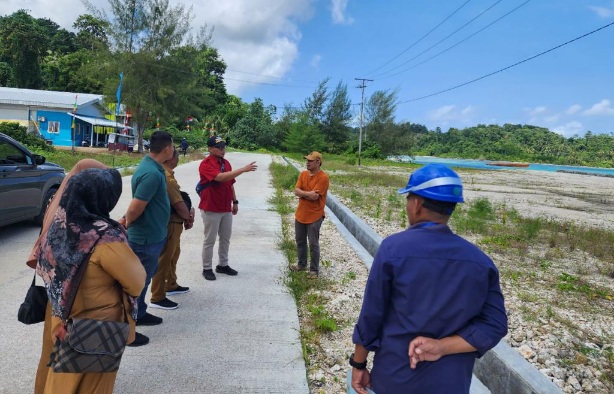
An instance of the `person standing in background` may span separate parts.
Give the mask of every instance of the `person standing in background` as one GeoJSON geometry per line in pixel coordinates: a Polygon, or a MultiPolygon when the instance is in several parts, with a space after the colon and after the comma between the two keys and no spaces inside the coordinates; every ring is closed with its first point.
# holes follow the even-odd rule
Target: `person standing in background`
{"type": "Polygon", "coordinates": [[[257,170],[257,165],[253,162],[234,171],[230,164],[225,158],[226,141],[218,136],[211,136],[207,142],[209,154],[201,163],[199,167],[200,181],[197,187],[200,197],[199,208],[201,212],[204,224],[204,238],[202,252],[203,275],[207,281],[217,280],[212,268],[213,250],[217,237],[219,236],[218,256],[219,260],[215,272],[235,276],[239,273],[228,265],[228,254],[232,229],[232,217],[238,213],[238,202],[234,188],[235,178],[244,173],[257,170]]]}
{"type": "Polygon", "coordinates": [[[188,143],[186,139],[187,138],[183,138],[180,145],[182,151],[184,158],[186,154],[188,149],[188,143]]]}
{"type": "Polygon", "coordinates": [[[299,199],[298,205],[295,214],[295,239],[297,247],[298,265],[290,267],[292,271],[304,271],[307,266],[307,245],[309,245],[309,253],[310,257],[309,274],[310,278],[317,278],[319,274],[320,252],[319,238],[321,226],[325,216],[326,197],[329,186],[329,176],[321,169],[322,163],[322,156],[318,151],[314,151],[305,157],[307,170],[301,172],[297,181],[294,192],[299,199]]]}
{"type": "MultiPolygon", "coordinates": [[[[150,282],[158,267],[158,259],[166,241],[167,227],[170,216],[170,203],[167,192],[165,175],[163,163],[172,158],[174,151],[172,136],[168,132],[162,131],[156,131],[150,137],[150,151],[139,164],[132,177],[132,199],[125,215],[125,225],[127,229],[129,244],[132,249],[139,258],[147,274],[145,285],[138,299],[138,314],[136,326],[148,326],[162,324],[162,318],[149,314],[145,300],[150,282]]],[[[149,343],[149,337],[137,332],[135,341],[130,346],[140,346],[149,343]]]]}
{"type": "Polygon", "coordinates": [[[186,230],[192,228],[194,221],[194,214],[195,212],[188,195],[181,192],[178,184],[174,176],[174,169],[178,166],[179,156],[178,150],[174,149],[174,153],[172,158],[164,163],[167,189],[168,194],[171,206],[171,215],[168,224],[166,242],[158,260],[158,269],[152,280],[151,285],[152,293],[150,307],[169,310],[178,308],[177,303],[167,298],[167,295],[174,295],[188,293],[189,287],[180,286],[177,282],[176,268],[178,259],[181,251],[180,246],[180,240],[184,225],[186,230]],[[183,199],[187,197],[187,201],[183,199]]]}

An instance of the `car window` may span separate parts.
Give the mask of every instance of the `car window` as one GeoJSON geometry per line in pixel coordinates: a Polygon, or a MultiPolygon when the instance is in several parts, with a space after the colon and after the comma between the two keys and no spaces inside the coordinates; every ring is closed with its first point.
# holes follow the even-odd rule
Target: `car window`
{"type": "Polygon", "coordinates": [[[0,165],[30,164],[31,164],[28,156],[23,152],[16,147],[9,143],[5,141],[0,141],[0,165]]]}

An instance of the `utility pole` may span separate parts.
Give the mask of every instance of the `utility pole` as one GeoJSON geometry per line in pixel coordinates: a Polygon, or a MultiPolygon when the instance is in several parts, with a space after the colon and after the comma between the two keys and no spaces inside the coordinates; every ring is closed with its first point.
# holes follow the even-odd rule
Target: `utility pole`
{"type": "Polygon", "coordinates": [[[357,80],[361,82],[361,84],[356,88],[360,88],[362,92],[361,93],[360,119],[359,143],[358,158],[358,164],[360,167],[361,163],[361,148],[362,144],[363,124],[363,117],[364,95],[364,90],[366,86],[366,81],[371,82],[374,80],[370,79],[360,78],[355,78],[355,80],[357,80]]]}

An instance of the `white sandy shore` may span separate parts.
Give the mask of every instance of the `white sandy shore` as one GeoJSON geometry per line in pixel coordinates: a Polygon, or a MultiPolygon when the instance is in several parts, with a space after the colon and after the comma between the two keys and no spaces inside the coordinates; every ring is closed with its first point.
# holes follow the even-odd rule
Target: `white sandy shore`
{"type": "Polygon", "coordinates": [[[571,221],[577,224],[595,226],[614,230],[614,178],[589,175],[571,174],[567,173],[523,170],[495,171],[467,171],[459,170],[464,182],[466,193],[466,198],[470,200],[483,196],[493,203],[503,203],[517,210],[522,216],[535,217],[543,217],[571,221]]]}

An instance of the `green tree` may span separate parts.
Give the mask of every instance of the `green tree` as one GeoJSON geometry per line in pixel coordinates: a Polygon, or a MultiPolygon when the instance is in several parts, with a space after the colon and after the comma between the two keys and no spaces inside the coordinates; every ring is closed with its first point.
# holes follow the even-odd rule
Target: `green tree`
{"type": "Polygon", "coordinates": [[[322,151],[325,144],[325,139],[321,132],[316,125],[314,125],[307,112],[301,111],[297,115],[296,120],[290,124],[288,132],[283,142],[283,146],[290,152],[309,152],[314,150],[318,151],[322,151]]]}
{"type": "Polygon", "coordinates": [[[304,102],[302,108],[307,115],[310,122],[318,127],[324,122],[325,116],[325,106],[329,97],[327,85],[329,78],[324,79],[326,80],[321,81],[315,91],[304,102]]]}
{"type": "MultiPolygon", "coordinates": [[[[218,109],[225,104],[228,98],[224,82],[224,74],[226,69],[226,65],[220,58],[216,48],[208,47],[206,43],[202,43],[197,46],[185,46],[180,48],[173,56],[177,58],[184,58],[188,61],[184,68],[189,70],[190,77],[188,85],[186,87],[186,97],[193,108],[192,113],[201,118],[213,118],[224,119],[224,114],[219,113],[218,109]]],[[[224,120],[217,123],[226,123],[224,120]]]]}
{"type": "Polygon", "coordinates": [[[46,52],[56,53],[62,55],[77,51],[76,38],[75,34],[60,27],[58,24],[47,18],[40,18],[36,20],[36,22],[45,37],[47,37],[46,46],[46,52]]]}
{"type": "Polygon", "coordinates": [[[13,70],[9,63],[5,62],[0,62],[0,86],[9,87],[14,86],[14,81],[13,70]]]}
{"type": "Polygon", "coordinates": [[[322,125],[322,132],[327,142],[326,151],[339,153],[345,150],[349,137],[349,124],[352,118],[351,103],[347,93],[347,85],[340,81],[335,89],[330,95],[330,99],[324,113],[324,119],[322,125]]]}
{"type": "Polygon", "coordinates": [[[394,119],[396,110],[397,95],[397,91],[382,91],[380,90],[373,93],[366,102],[365,109],[366,126],[364,130],[363,140],[371,140],[377,143],[385,154],[394,154],[392,147],[396,144],[395,139],[397,139],[399,130],[395,125],[394,119]]]}
{"type": "Polygon", "coordinates": [[[105,21],[88,14],[84,14],[79,16],[73,24],[73,28],[77,30],[76,41],[77,45],[81,48],[88,49],[92,51],[109,51],[110,45],[107,33],[109,26],[108,22],[105,21]]]}
{"type": "Polygon", "coordinates": [[[228,95],[225,102],[219,107],[217,111],[222,117],[223,122],[228,129],[233,129],[240,119],[244,117],[247,113],[249,109],[249,105],[243,102],[239,97],[232,95],[228,95]]]}
{"type": "Polygon", "coordinates": [[[114,102],[118,81],[117,74],[123,73],[122,103],[127,106],[133,115],[140,149],[144,129],[152,124],[158,116],[168,119],[175,119],[186,111],[187,94],[193,74],[186,64],[191,59],[183,59],[173,55],[189,38],[187,34],[190,27],[190,10],[181,5],[170,6],[169,0],[109,0],[113,17],[109,18],[104,12],[99,10],[89,1],[85,0],[85,4],[94,17],[105,22],[109,27],[108,36],[111,42],[111,47],[116,53],[111,64],[106,71],[108,76],[104,91],[108,101],[114,102]]]}
{"type": "Polygon", "coordinates": [[[99,94],[103,93],[103,82],[105,75],[101,73],[99,64],[107,62],[110,54],[106,52],[94,52],[85,49],[81,49],[77,51],[63,56],[52,53],[45,57],[43,64],[43,72],[46,88],[51,90],[99,94]]]}
{"type": "MultiPolygon", "coordinates": [[[[284,107],[281,115],[274,124],[275,132],[279,140],[284,141],[289,134],[292,127],[294,123],[298,122],[299,117],[305,113],[299,108],[293,106],[287,103],[284,107]]],[[[287,148],[283,143],[281,147],[285,149],[287,148]]]]}
{"type": "Polygon", "coordinates": [[[37,89],[43,87],[43,80],[41,70],[41,59],[44,52],[47,48],[48,41],[42,29],[38,24],[36,20],[29,15],[26,10],[19,10],[11,15],[0,18],[0,60],[10,65],[12,70],[12,76],[15,87],[37,89]]]}
{"type": "Polygon", "coordinates": [[[250,104],[246,115],[239,120],[235,126],[229,133],[229,139],[231,144],[236,147],[254,150],[261,147],[272,149],[278,149],[281,143],[277,138],[272,122],[272,118],[276,112],[274,106],[265,107],[261,99],[257,98],[250,104]]]}

